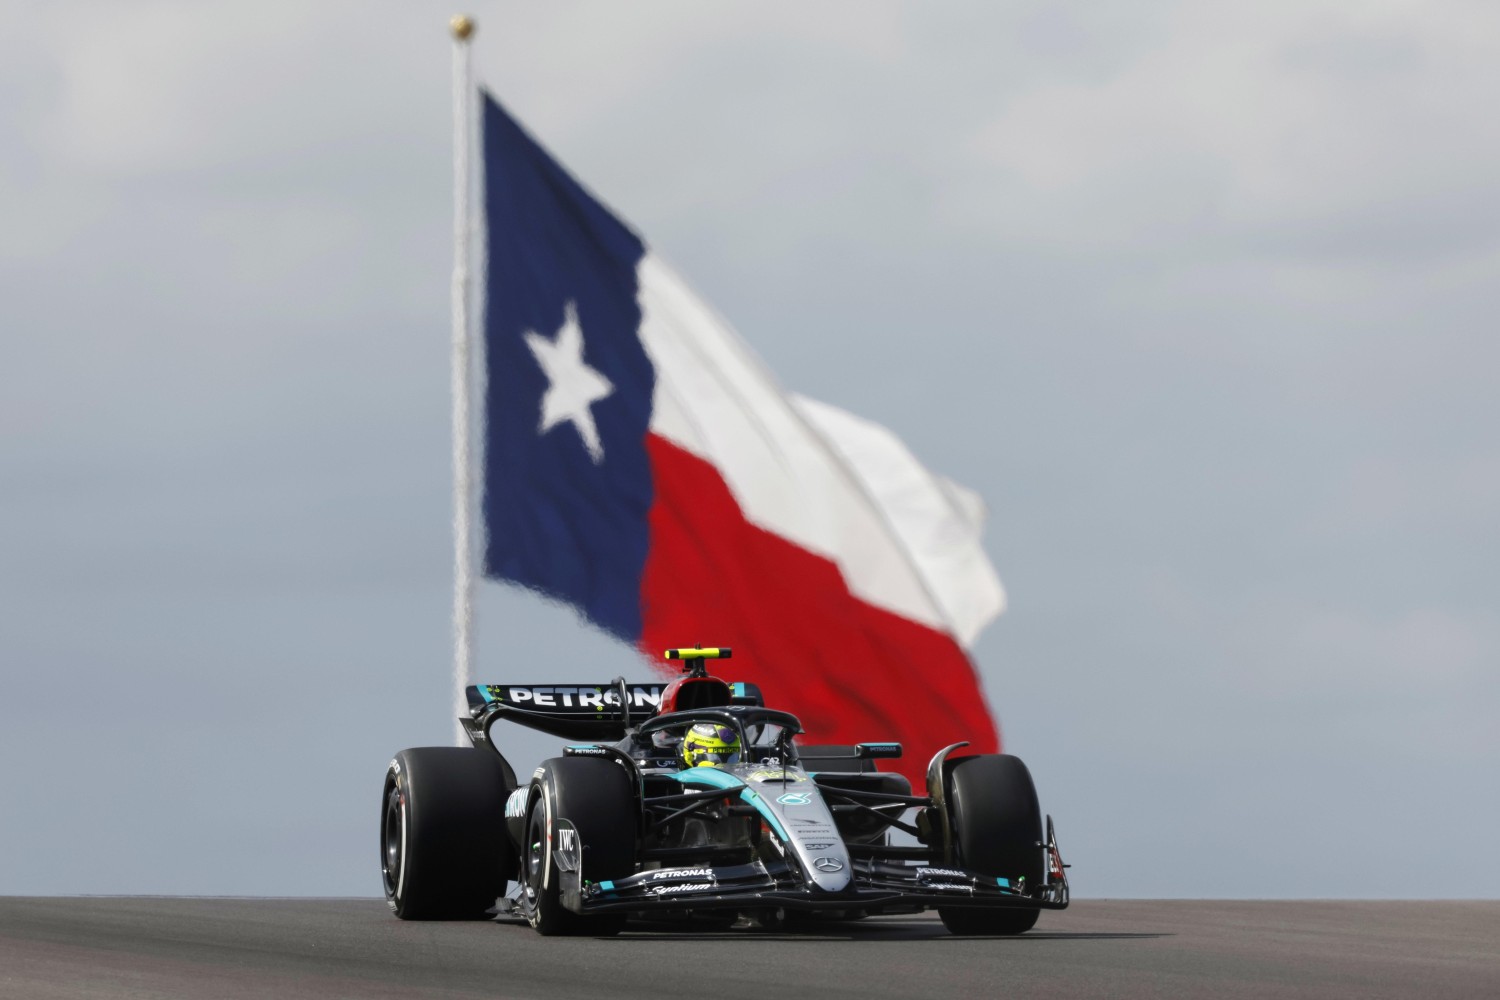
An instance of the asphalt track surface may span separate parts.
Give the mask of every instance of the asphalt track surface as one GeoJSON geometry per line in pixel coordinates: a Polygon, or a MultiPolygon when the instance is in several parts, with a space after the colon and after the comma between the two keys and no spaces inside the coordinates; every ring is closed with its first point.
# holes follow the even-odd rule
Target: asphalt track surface
{"type": "Polygon", "coordinates": [[[880,918],[797,933],[736,930],[708,934],[667,927],[633,928],[617,938],[545,939],[516,923],[404,923],[375,900],[0,897],[0,998],[409,998],[712,998],[929,997],[1163,997],[1500,998],[1500,902],[1404,902],[1082,901],[1063,913],[1044,913],[1036,930],[1015,939],[950,937],[934,917],[880,918]]]}

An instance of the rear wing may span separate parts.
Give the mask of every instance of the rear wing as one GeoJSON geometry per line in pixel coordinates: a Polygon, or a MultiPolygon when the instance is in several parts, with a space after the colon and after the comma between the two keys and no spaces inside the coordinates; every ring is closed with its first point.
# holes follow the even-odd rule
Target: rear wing
{"type": "Polygon", "coordinates": [[[622,739],[634,719],[637,723],[658,712],[666,685],[661,683],[629,684],[621,678],[608,684],[580,685],[534,684],[471,685],[465,689],[470,717],[459,720],[475,745],[489,742],[488,729],[501,718],[565,739],[606,741],[622,739]]]}

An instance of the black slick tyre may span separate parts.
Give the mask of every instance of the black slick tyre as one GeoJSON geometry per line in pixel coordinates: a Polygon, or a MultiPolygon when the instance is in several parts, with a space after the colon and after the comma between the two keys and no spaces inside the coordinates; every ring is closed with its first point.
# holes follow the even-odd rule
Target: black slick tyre
{"type": "MultiPolygon", "coordinates": [[[[1022,877],[1030,890],[1042,884],[1044,872],[1041,815],[1034,784],[1024,763],[1018,757],[996,754],[959,759],[952,767],[948,797],[958,864],[973,872],[1009,879],[1013,885],[1022,877]]],[[[1036,908],[990,910],[959,907],[938,907],[940,918],[949,931],[957,934],[1010,935],[1024,933],[1035,925],[1040,911],[1036,908]]]]}
{"type": "Polygon", "coordinates": [[[490,750],[476,748],[434,747],[403,750],[388,767],[382,799],[381,834],[382,875],[387,903],[398,917],[409,920],[446,920],[483,919],[515,874],[516,856],[505,835],[503,808],[509,792],[501,760],[490,750]]]}
{"type": "Polygon", "coordinates": [[[574,757],[549,759],[542,764],[538,790],[529,810],[521,859],[521,878],[528,903],[529,922],[542,935],[612,935],[624,928],[625,914],[600,914],[586,917],[566,909],[561,902],[561,876],[551,859],[557,819],[568,819],[579,832],[582,880],[595,882],[624,877],[634,872],[636,859],[637,809],[629,777],[619,765],[607,760],[574,757]]]}

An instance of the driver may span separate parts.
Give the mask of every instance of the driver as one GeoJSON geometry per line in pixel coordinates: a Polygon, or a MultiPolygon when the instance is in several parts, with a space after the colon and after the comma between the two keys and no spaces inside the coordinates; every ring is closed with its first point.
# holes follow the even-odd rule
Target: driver
{"type": "Polygon", "coordinates": [[[741,743],[739,735],[733,727],[707,722],[694,724],[687,730],[682,743],[682,757],[688,769],[703,766],[718,767],[738,763],[741,755],[741,743]]]}

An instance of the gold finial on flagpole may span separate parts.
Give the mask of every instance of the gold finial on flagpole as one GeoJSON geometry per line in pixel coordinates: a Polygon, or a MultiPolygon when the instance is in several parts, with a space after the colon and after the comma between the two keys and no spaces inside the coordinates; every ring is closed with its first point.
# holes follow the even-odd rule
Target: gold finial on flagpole
{"type": "Polygon", "coordinates": [[[450,30],[456,41],[467,41],[473,33],[476,27],[474,20],[470,16],[463,14],[456,14],[450,20],[450,30]]]}

